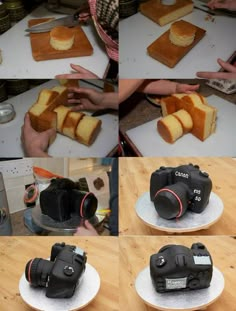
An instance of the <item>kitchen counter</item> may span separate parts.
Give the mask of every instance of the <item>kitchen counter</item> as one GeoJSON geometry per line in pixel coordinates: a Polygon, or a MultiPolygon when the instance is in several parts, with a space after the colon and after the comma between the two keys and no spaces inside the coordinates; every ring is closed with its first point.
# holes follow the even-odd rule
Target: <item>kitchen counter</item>
{"type": "Polygon", "coordinates": [[[107,237],[93,237],[91,238],[85,237],[22,237],[1,237],[0,242],[1,277],[0,288],[1,293],[0,298],[1,310],[8,311],[16,310],[19,311],[27,311],[32,310],[22,299],[20,295],[18,286],[20,278],[24,272],[26,263],[32,258],[38,257],[41,258],[49,258],[52,244],[64,242],[67,244],[76,245],[83,249],[87,253],[88,259],[88,263],[92,265],[97,271],[101,280],[100,290],[95,298],[87,307],[83,308],[84,311],[88,311],[103,310],[103,311],[118,310],[119,289],[118,266],[119,261],[118,252],[119,247],[117,238],[107,237]]]}
{"type": "Polygon", "coordinates": [[[224,210],[220,219],[208,229],[192,232],[183,233],[189,235],[236,235],[234,214],[236,203],[236,199],[235,195],[236,187],[235,183],[236,177],[236,162],[232,158],[200,157],[180,157],[146,158],[120,158],[119,165],[119,225],[120,235],[166,235],[169,233],[149,227],[140,220],[135,211],[135,205],[139,197],[144,193],[149,191],[150,183],[150,177],[152,173],[161,166],[174,167],[184,164],[190,163],[199,165],[201,170],[208,173],[212,181],[213,186],[212,191],[220,197],[224,205],[224,210]]]}
{"type": "Polygon", "coordinates": [[[212,19],[209,19],[209,14],[193,8],[193,12],[181,18],[182,19],[206,30],[206,34],[177,64],[174,68],[170,68],[159,62],[148,55],[147,51],[147,47],[170,28],[170,24],[161,27],[156,23],[140,13],[134,15],[120,21],[119,34],[120,53],[119,62],[119,72],[120,78],[163,78],[167,79],[180,77],[185,78],[192,78],[196,77],[196,72],[201,71],[219,71],[219,66],[217,62],[217,58],[221,58],[224,60],[228,60],[235,50],[235,18],[224,16],[216,16],[212,19]],[[132,45],[130,43],[132,39],[132,45]]]}
{"type": "MultiPolygon", "coordinates": [[[[126,134],[127,131],[143,124],[161,117],[161,110],[160,106],[152,104],[146,99],[145,94],[139,93],[135,93],[126,100],[126,101],[121,104],[119,110],[119,129],[123,138],[127,141],[135,155],[141,156],[141,154],[126,134]]],[[[206,97],[211,95],[215,95],[236,105],[236,93],[231,95],[225,94],[217,90],[212,88],[205,84],[206,80],[198,79],[176,79],[172,80],[180,83],[193,84],[200,84],[199,93],[206,97]]]]}
{"type": "Polygon", "coordinates": [[[201,242],[207,247],[213,259],[213,264],[223,273],[225,280],[225,288],[220,298],[211,305],[207,307],[207,311],[235,310],[236,300],[235,292],[236,280],[235,260],[236,252],[236,240],[232,237],[158,237],[120,237],[120,306],[120,310],[126,311],[130,310],[141,311],[154,311],[155,309],[146,305],[137,294],[135,288],[135,280],[139,272],[149,265],[149,261],[150,255],[154,254],[163,246],[167,244],[181,244],[191,248],[192,243],[201,242]]]}
{"type": "Polygon", "coordinates": [[[54,78],[56,74],[68,73],[72,72],[70,64],[75,64],[80,65],[94,73],[98,76],[102,78],[108,65],[109,60],[104,47],[92,23],[82,27],[94,50],[91,56],[69,58],[41,61],[35,61],[32,56],[30,40],[28,33],[24,32],[27,27],[28,29],[28,20],[36,18],[41,18],[52,17],[59,18],[65,16],[48,11],[44,6],[40,6],[28,15],[0,37],[0,48],[2,51],[2,55],[3,61],[0,65],[0,78],[3,79],[26,78],[37,79],[54,78]]]}

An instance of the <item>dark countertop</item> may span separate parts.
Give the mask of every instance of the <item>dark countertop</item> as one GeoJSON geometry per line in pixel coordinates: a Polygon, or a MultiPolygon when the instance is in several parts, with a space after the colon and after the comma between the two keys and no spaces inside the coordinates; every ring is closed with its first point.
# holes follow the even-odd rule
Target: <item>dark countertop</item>
{"type": "Polygon", "coordinates": [[[38,235],[32,232],[25,226],[24,221],[24,210],[17,212],[11,214],[11,221],[13,229],[13,235],[20,236],[33,236],[38,235]]]}
{"type": "MultiPolygon", "coordinates": [[[[144,94],[140,93],[135,93],[128,98],[125,102],[120,105],[119,114],[119,129],[124,136],[126,131],[142,124],[153,120],[161,116],[161,108],[149,103],[144,94]]],[[[191,84],[200,84],[199,93],[206,97],[214,94],[215,95],[235,104],[236,104],[236,94],[227,95],[210,87],[205,84],[206,80],[198,79],[178,79],[170,81],[175,81],[180,83],[191,84]]]]}

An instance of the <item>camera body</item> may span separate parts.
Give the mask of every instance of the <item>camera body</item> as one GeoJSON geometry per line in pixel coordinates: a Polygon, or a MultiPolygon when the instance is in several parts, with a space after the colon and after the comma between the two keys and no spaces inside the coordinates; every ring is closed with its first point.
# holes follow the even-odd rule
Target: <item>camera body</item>
{"type": "Polygon", "coordinates": [[[90,219],[94,216],[97,209],[97,199],[94,194],[90,192],[80,191],[78,184],[69,179],[65,178],[56,178],[58,179],[53,179],[48,187],[40,193],[40,207],[43,214],[48,216],[56,221],[63,222],[68,220],[74,216],[78,216],[80,218],[90,219]]]}
{"type": "Polygon", "coordinates": [[[36,258],[29,261],[26,266],[25,272],[25,276],[28,282],[32,285],[36,287],[46,287],[46,296],[49,298],[68,298],[72,297],[81,277],[85,270],[86,266],[87,257],[83,250],[79,249],[72,245],[67,245],[64,243],[57,243],[52,246],[50,260],[45,260],[40,258],[36,258]]]}
{"type": "Polygon", "coordinates": [[[152,173],[150,181],[150,198],[154,203],[156,209],[159,215],[164,218],[169,219],[182,216],[186,211],[188,209],[196,213],[201,213],[207,206],[212,188],[212,182],[207,173],[201,171],[197,165],[190,164],[188,165],[183,165],[176,167],[160,167],[159,169],[152,173]]]}
{"type": "Polygon", "coordinates": [[[205,288],[209,287],[212,278],[213,264],[211,256],[206,247],[201,243],[194,243],[190,248],[180,245],[167,245],[161,248],[157,254],[150,255],[150,273],[153,284],[157,292],[163,293],[165,292],[181,290],[192,290],[205,288]]]}

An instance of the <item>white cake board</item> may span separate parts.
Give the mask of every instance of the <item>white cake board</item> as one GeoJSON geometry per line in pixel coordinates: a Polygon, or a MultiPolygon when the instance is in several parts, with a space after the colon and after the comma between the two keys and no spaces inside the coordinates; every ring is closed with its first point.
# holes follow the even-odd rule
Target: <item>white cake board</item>
{"type": "Polygon", "coordinates": [[[24,273],[22,276],[19,283],[19,288],[20,294],[25,303],[31,307],[36,310],[49,311],[69,311],[78,310],[83,308],[89,304],[96,296],[99,290],[100,286],[100,278],[98,272],[90,264],[86,263],[86,269],[84,274],[79,284],[76,288],[74,295],[70,298],[61,299],[47,298],[45,295],[46,289],[38,287],[38,288],[31,286],[26,279],[24,273]]]}
{"type": "Polygon", "coordinates": [[[138,274],[135,283],[135,288],[139,296],[145,303],[154,308],[161,310],[171,311],[178,310],[178,311],[183,310],[187,311],[194,310],[199,310],[204,309],[211,304],[217,300],[223,291],[224,287],[224,277],[222,273],[215,267],[213,267],[213,273],[210,287],[204,289],[161,293],[156,292],[151,279],[150,274],[150,270],[149,266],[148,266],[138,274]]]}
{"type": "Polygon", "coordinates": [[[212,225],[219,220],[223,212],[224,206],[222,200],[213,192],[211,192],[208,205],[203,212],[199,214],[188,211],[181,217],[177,219],[168,220],[160,217],[156,211],[153,203],[150,199],[150,195],[149,192],[145,192],[144,194],[140,196],[136,203],[135,209],[138,216],[145,224],[155,229],[172,233],[177,233],[190,232],[209,228],[212,225]]]}

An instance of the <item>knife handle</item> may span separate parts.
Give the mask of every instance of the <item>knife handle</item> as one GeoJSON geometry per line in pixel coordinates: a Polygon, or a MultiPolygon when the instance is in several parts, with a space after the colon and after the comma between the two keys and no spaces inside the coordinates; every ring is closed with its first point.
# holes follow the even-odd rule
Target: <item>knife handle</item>
{"type": "Polygon", "coordinates": [[[73,15],[75,20],[79,19],[80,15],[80,14],[84,13],[86,14],[87,12],[87,16],[84,17],[89,17],[91,15],[90,12],[90,8],[88,2],[85,3],[81,4],[74,14],[73,15]]]}

